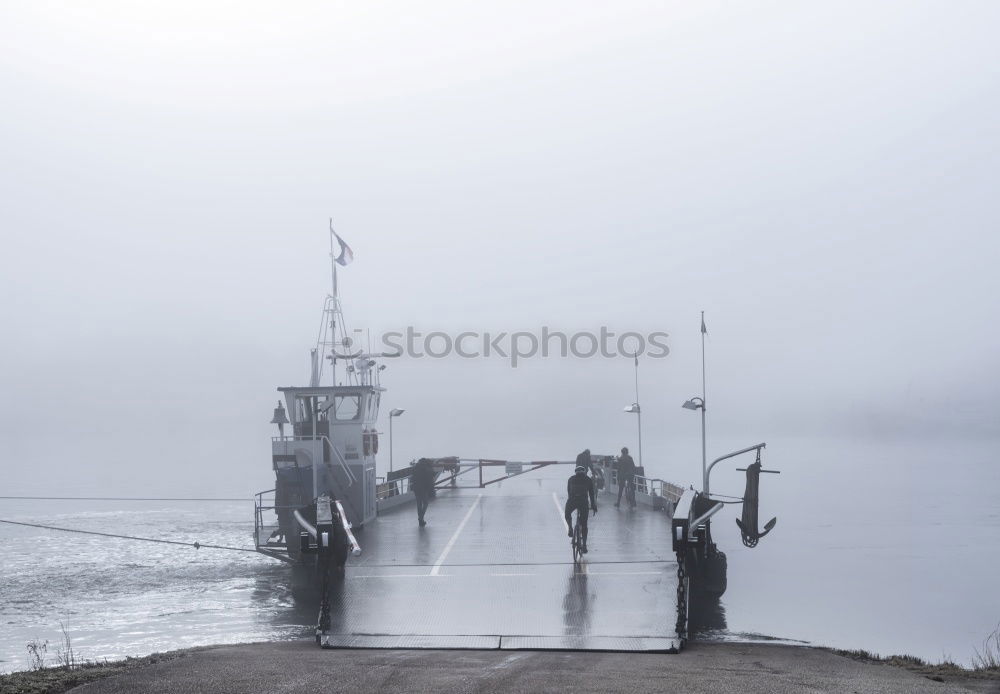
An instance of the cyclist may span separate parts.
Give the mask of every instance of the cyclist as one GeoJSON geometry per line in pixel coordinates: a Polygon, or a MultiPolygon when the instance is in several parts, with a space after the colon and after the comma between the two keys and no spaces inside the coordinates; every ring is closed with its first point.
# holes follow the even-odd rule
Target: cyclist
{"type": "Polygon", "coordinates": [[[567,485],[568,498],[565,508],[565,518],[568,528],[568,536],[573,537],[573,529],[572,512],[576,510],[581,527],[583,544],[581,550],[583,554],[587,553],[588,521],[588,509],[596,515],[597,511],[594,482],[587,474],[587,468],[583,465],[576,465],[575,474],[569,478],[567,485]]]}

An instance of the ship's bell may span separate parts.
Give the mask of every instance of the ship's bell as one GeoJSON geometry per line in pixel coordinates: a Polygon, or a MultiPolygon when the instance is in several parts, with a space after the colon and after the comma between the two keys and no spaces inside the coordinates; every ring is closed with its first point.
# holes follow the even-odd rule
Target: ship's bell
{"type": "Polygon", "coordinates": [[[270,423],[279,425],[279,435],[283,437],[284,433],[283,429],[285,424],[289,423],[283,403],[279,400],[274,411],[272,419],[270,423]]]}

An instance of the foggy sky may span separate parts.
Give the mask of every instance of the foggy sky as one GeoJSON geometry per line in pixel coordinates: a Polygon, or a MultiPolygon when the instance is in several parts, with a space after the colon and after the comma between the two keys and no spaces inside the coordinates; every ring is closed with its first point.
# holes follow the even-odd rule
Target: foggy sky
{"type": "MultiPolygon", "coordinates": [[[[329,275],[327,220],[331,215],[357,260],[340,274],[343,304],[352,328],[383,330],[636,330],[669,332],[671,356],[639,366],[646,470],[685,484],[696,480],[700,445],[697,416],[679,405],[700,390],[699,311],[706,310],[710,455],[766,439],[775,451],[783,437],[1000,437],[997,193],[1000,134],[996,3],[468,3],[139,3],[5,3],[0,8],[1,253],[0,428],[6,493],[245,494],[271,485],[268,421],[280,386],[304,384],[329,275]]],[[[383,410],[406,408],[395,426],[397,463],[422,455],[541,459],[635,447],[635,419],[621,410],[635,398],[631,359],[549,359],[510,368],[504,360],[396,360],[385,371],[383,410]]]]}

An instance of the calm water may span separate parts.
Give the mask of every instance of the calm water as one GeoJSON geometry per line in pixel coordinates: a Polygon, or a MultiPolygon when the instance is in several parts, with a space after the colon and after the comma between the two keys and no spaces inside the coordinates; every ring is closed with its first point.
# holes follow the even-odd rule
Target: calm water
{"type": "MultiPolygon", "coordinates": [[[[753,638],[763,635],[827,645],[966,662],[1000,620],[1000,595],[996,589],[1000,557],[1000,448],[996,443],[912,446],[784,441],[769,444],[764,466],[782,469],[783,474],[762,479],[761,519],[779,516],[778,528],[752,551],[741,547],[733,519],[737,508],[728,509],[715,524],[716,539],[729,556],[729,588],[707,634],[713,638],[753,638]]],[[[91,659],[138,655],[196,645],[297,638],[310,635],[315,618],[313,599],[294,592],[288,567],[252,553],[187,548],[48,531],[0,524],[0,671],[27,668],[26,642],[49,639],[53,655],[64,625],[80,658],[91,659]]],[[[248,502],[0,501],[0,518],[159,538],[244,547],[251,545],[252,505],[248,502]]],[[[718,493],[741,493],[742,475],[720,468],[712,483],[718,493]]]]}
{"type": "MultiPolygon", "coordinates": [[[[57,532],[0,524],[0,547],[3,553],[0,590],[0,670],[25,669],[27,662],[26,644],[30,639],[50,640],[50,654],[61,640],[60,622],[64,625],[76,652],[85,659],[113,658],[205,644],[295,638],[309,634],[306,627],[316,616],[295,605],[286,566],[253,553],[208,550],[57,532]]],[[[252,545],[252,503],[51,501],[0,501],[0,518],[148,537],[246,547],[252,545]]]]}
{"type": "MultiPolygon", "coordinates": [[[[1000,560],[1000,445],[996,442],[970,443],[939,442],[909,445],[850,442],[780,441],[768,445],[764,465],[782,470],[782,475],[761,476],[761,524],[776,514],[779,526],[754,549],[744,549],[735,532],[736,506],[712,530],[729,559],[729,588],[722,601],[729,633],[773,635],[843,648],[862,648],[884,654],[905,653],[936,661],[947,658],[966,664],[1000,621],[1000,591],[996,590],[1000,560]]],[[[741,473],[713,475],[713,491],[742,494],[741,473]]]]}

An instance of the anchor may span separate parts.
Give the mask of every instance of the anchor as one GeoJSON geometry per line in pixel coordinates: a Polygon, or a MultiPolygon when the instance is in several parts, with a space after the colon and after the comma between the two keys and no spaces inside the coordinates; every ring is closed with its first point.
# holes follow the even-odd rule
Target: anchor
{"type": "Polygon", "coordinates": [[[735,520],[741,531],[743,544],[749,548],[755,547],[761,538],[765,536],[775,527],[777,519],[773,518],[765,524],[763,531],[758,530],[758,510],[759,500],[758,493],[760,473],[780,474],[780,471],[762,469],[760,448],[758,448],[755,463],[738,471],[745,471],[747,479],[743,502],[742,519],[735,520]]]}

